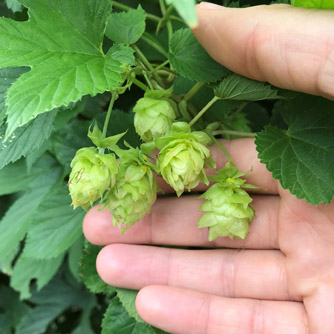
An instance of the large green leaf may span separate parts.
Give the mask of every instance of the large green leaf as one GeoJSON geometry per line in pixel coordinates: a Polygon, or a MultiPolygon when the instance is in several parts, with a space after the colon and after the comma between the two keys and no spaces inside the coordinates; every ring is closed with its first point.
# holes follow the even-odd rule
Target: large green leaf
{"type": "Polygon", "coordinates": [[[39,114],[80,99],[85,94],[95,95],[119,86],[121,79],[120,75],[121,71],[120,63],[110,57],[106,57],[102,50],[102,42],[107,20],[111,12],[111,2],[107,0],[37,0],[20,0],[23,5],[29,8],[29,21],[19,22],[4,18],[0,18],[0,68],[9,67],[28,66],[32,69],[21,76],[10,88],[7,95],[8,115],[7,137],[17,128],[23,125],[39,114]]]}
{"type": "Polygon", "coordinates": [[[131,44],[137,42],[145,30],[146,24],[145,25],[146,14],[144,10],[140,6],[136,9],[132,9],[126,12],[112,13],[109,19],[108,24],[106,30],[106,36],[116,43],[131,44]]]}
{"type": "Polygon", "coordinates": [[[44,142],[51,134],[56,113],[55,110],[38,116],[27,124],[16,130],[6,141],[4,140],[5,132],[5,127],[0,128],[0,169],[9,163],[14,162],[23,156],[25,156],[29,153],[33,152],[40,148],[44,142]]]}
{"type": "Polygon", "coordinates": [[[277,99],[284,98],[278,95],[279,92],[278,89],[268,84],[261,82],[249,79],[233,73],[223,79],[221,83],[215,88],[214,92],[216,96],[222,99],[229,100],[241,100],[254,101],[270,99],[277,99]]]}
{"type": "Polygon", "coordinates": [[[188,25],[192,27],[197,25],[198,22],[195,7],[196,1],[194,0],[166,0],[166,4],[173,5],[180,15],[188,25]]]}
{"type": "Polygon", "coordinates": [[[334,0],[291,0],[291,4],[298,7],[310,8],[321,9],[334,9],[334,0]]]}
{"type": "Polygon", "coordinates": [[[6,92],[19,76],[24,73],[29,69],[27,68],[2,68],[4,69],[0,69],[0,125],[1,125],[4,118],[5,118],[6,112],[5,102],[6,92]]]}
{"type": "Polygon", "coordinates": [[[50,259],[58,256],[69,248],[82,234],[82,224],[84,212],[81,208],[74,211],[71,205],[71,199],[69,195],[68,188],[63,184],[58,184],[50,190],[43,200],[34,214],[34,218],[28,233],[26,240],[26,244],[23,252],[24,256],[39,259],[50,259]]]}
{"type": "Polygon", "coordinates": [[[11,287],[20,292],[21,299],[26,299],[31,296],[30,289],[30,283],[32,279],[36,279],[37,283],[37,290],[39,290],[45,286],[52,278],[56,273],[60,267],[64,258],[64,254],[62,254],[56,258],[48,260],[43,260],[24,257],[23,253],[16,263],[12,274],[10,283],[11,287]]]}
{"type": "Polygon", "coordinates": [[[170,47],[169,60],[171,64],[179,74],[188,79],[199,82],[214,82],[219,80],[231,72],[213,60],[195,38],[190,29],[180,29],[173,34],[170,43],[170,47]]]}
{"type": "Polygon", "coordinates": [[[104,316],[102,323],[102,334],[108,334],[112,333],[123,334],[154,334],[155,330],[150,326],[146,323],[138,322],[133,318],[130,317],[126,310],[119,301],[117,297],[114,297],[111,302],[104,316]]]}
{"type": "Polygon", "coordinates": [[[334,175],[332,167],[334,164],[334,103],[323,98],[308,96],[302,94],[292,101],[281,103],[280,111],[285,119],[288,126],[288,130],[284,130],[271,126],[267,126],[264,131],[260,132],[256,138],[256,144],[260,160],[267,165],[267,169],[272,173],[274,178],[279,180],[283,188],[288,190],[298,198],[305,198],[306,201],[314,205],[321,203],[329,203],[334,195],[334,175]]]}

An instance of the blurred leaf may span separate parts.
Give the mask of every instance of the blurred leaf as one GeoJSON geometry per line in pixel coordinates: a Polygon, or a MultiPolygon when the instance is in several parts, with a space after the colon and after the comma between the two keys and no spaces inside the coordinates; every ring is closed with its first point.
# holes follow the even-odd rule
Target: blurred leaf
{"type": "Polygon", "coordinates": [[[20,3],[16,0],[6,0],[6,4],[9,9],[10,9],[14,12],[18,12],[22,10],[22,7],[20,3]]]}
{"type": "Polygon", "coordinates": [[[35,292],[30,300],[33,303],[37,304],[21,321],[17,329],[17,334],[42,334],[46,333],[46,329],[51,321],[53,320],[67,309],[72,306],[84,308],[86,305],[90,305],[92,296],[88,294],[85,290],[80,289],[70,285],[58,276],[56,276],[50,283],[39,292],[35,292]]]}
{"type": "Polygon", "coordinates": [[[1,324],[1,319],[0,321],[0,332],[1,334],[6,332],[5,329],[7,326],[8,333],[12,333],[12,331],[18,324],[25,315],[29,312],[30,308],[26,303],[20,301],[18,293],[6,286],[1,285],[0,288],[0,308],[6,311],[4,314],[0,314],[3,317],[2,320],[5,323],[1,324]]]}
{"type": "Polygon", "coordinates": [[[196,1],[194,0],[166,0],[167,5],[173,5],[179,14],[182,18],[189,26],[193,27],[197,25],[198,23],[195,7],[196,1]]]}
{"type": "Polygon", "coordinates": [[[34,213],[34,218],[27,235],[25,247],[23,252],[24,256],[37,259],[48,259],[56,257],[67,250],[82,234],[82,223],[85,212],[80,208],[74,211],[71,205],[71,200],[68,189],[64,183],[56,185],[50,190],[34,213]]]}
{"type": "Polygon", "coordinates": [[[182,76],[190,80],[198,82],[214,82],[220,80],[231,72],[213,60],[199,43],[193,34],[190,29],[180,29],[173,34],[170,43],[170,47],[169,60],[174,69],[182,76]]]}
{"type": "Polygon", "coordinates": [[[10,254],[18,245],[29,229],[34,218],[35,213],[39,205],[44,201],[45,197],[59,177],[60,172],[60,168],[53,168],[44,173],[39,180],[37,179],[39,186],[26,191],[19,199],[14,202],[0,222],[0,260],[1,260],[10,254]]]}
{"type": "Polygon", "coordinates": [[[139,4],[139,7],[136,9],[132,9],[126,12],[112,13],[108,21],[107,27],[105,33],[108,38],[117,43],[128,44],[132,44],[138,41],[138,40],[145,31],[146,23],[145,25],[146,14],[139,4]]]}
{"type": "Polygon", "coordinates": [[[310,8],[319,9],[334,9],[334,0],[291,0],[291,4],[298,7],[310,8]]]}
{"type": "Polygon", "coordinates": [[[86,241],[84,247],[80,264],[80,275],[81,279],[88,289],[93,293],[97,293],[112,294],[115,292],[115,288],[108,285],[104,282],[102,280],[99,276],[96,270],[96,258],[98,254],[102,247],[96,246],[91,244],[86,241]]]}
{"type": "Polygon", "coordinates": [[[5,130],[5,125],[0,130],[0,169],[6,165],[11,162],[14,162],[23,156],[26,156],[27,153],[33,152],[40,148],[44,142],[51,134],[53,127],[53,122],[55,118],[56,112],[52,110],[51,112],[45,113],[39,116],[24,126],[16,130],[6,141],[4,140],[5,130]]]}
{"type": "Polygon", "coordinates": [[[40,184],[44,184],[48,178],[54,178],[50,175],[54,173],[60,175],[61,170],[55,159],[49,155],[45,154],[40,158],[29,172],[27,171],[26,160],[22,159],[14,163],[8,165],[0,170],[0,195],[8,194],[23,190],[30,189],[40,184]]]}
{"type": "Polygon", "coordinates": [[[80,281],[79,269],[80,265],[80,260],[82,255],[84,238],[82,235],[70,248],[68,252],[68,262],[69,268],[73,276],[79,281],[80,281]]]}
{"type": "Polygon", "coordinates": [[[20,299],[26,299],[31,296],[30,289],[30,283],[32,279],[36,279],[37,283],[37,290],[39,290],[45,286],[52,278],[56,273],[60,267],[64,258],[64,254],[62,254],[56,258],[48,260],[42,260],[24,257],[24,255],[21,255],[15,264],[13,272],[10,283],[11,287],[20,293],[20,299]]]}

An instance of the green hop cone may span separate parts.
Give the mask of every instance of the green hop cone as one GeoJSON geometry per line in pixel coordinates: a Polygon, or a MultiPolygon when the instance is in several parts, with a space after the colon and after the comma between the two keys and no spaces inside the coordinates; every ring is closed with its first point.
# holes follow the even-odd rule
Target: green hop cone
{"type": "Polygon", "coordinates": [[[172,107],[169,102],[165,100],[156,99],[145,97],[138,100],[133,110],[135,113],[134,120],[134,124],[136,131],[144,142],[149,142],[154,138],[163,136],[169,131],[176,116],[172,107]]]}
{"type": "Polygon", "coordinates": [[[203,168],[216,167],[209,150],[205,145],[210,142],[210,138],[203,132],[199,132],[199,131],[191,133],[188,123],[178,122],[173,124],[172,130],[169,135],[156,141],[157,147],[161,149],[158,159],[158,163],[160,168],[161,174],[164,180],[173,187],[179,197],[183,193],[185,189],[191,190],[201,182],[202,182],[208,185],[209,181],[203,168]]]}
{"type": "Polygon", "coordinates": [[[122,233],[123,233],[150,212],[152,206],[156,200],[158,187],[156,180],[150,167],[133,162],[131,165],[123,165],[117,178],[116,186],[110,190],[106,197],[107,200],[103,208],[109,209],[113,216],[113,225],[118,226],[122,233]]]}
{"type": "Polygon", "coordinates": [[[200,197],[206,200],[199,209],[206,212],[201,216],[198,222],[199,227],[209,227],[209,242],[218,237],[224,237],[244,239],[248,233],[249,227],[254,215],[254,209],[250,204],[253,200],[243,188],[255,189],[256,187],[244,184],[245,180],[240,178],[246,173],[240,173],[234,164],[228,162],[223,169],[217,172],[216,176],[211,177],[216,183],[212,186],[200,197]]]}
{"type": "Polygon", "coordinates": [[[92,147],[79,149],[71,163],[72,170],[69,179],[69,189],[74,209],[80,206],[87,211],[89,207],[105,193],[109,189],[114,186],[119,167],[114,154],[99,154],[97,149],[92,147]]]}

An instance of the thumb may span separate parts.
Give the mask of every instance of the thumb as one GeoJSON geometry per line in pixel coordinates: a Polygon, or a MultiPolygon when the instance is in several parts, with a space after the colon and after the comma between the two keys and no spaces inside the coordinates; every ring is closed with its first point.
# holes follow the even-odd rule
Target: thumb
{"type": "Polygon", "coordinates": [[[282,88],[294,90],[316,95],[321,95],[328,98],[334,98],[334,11],[314,10],[294,7],[287,5],[256,6],[247,8],[227,8],[203,2],[197,6],[199,25],[192,31],[197,39],[215,60],[235,72],[256,80],[265,81],[282,88]]]}

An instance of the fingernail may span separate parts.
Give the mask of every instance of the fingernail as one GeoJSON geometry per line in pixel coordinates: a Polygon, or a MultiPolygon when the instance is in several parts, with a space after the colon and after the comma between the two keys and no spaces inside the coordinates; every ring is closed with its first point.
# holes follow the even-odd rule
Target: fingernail
{"type": "Polygon", "coordinates": [[[198,6],[198,7],[206,9],[220,9],[224,7],[216,4],[215,4],[207,2],[201,2],[198,6]]]}

